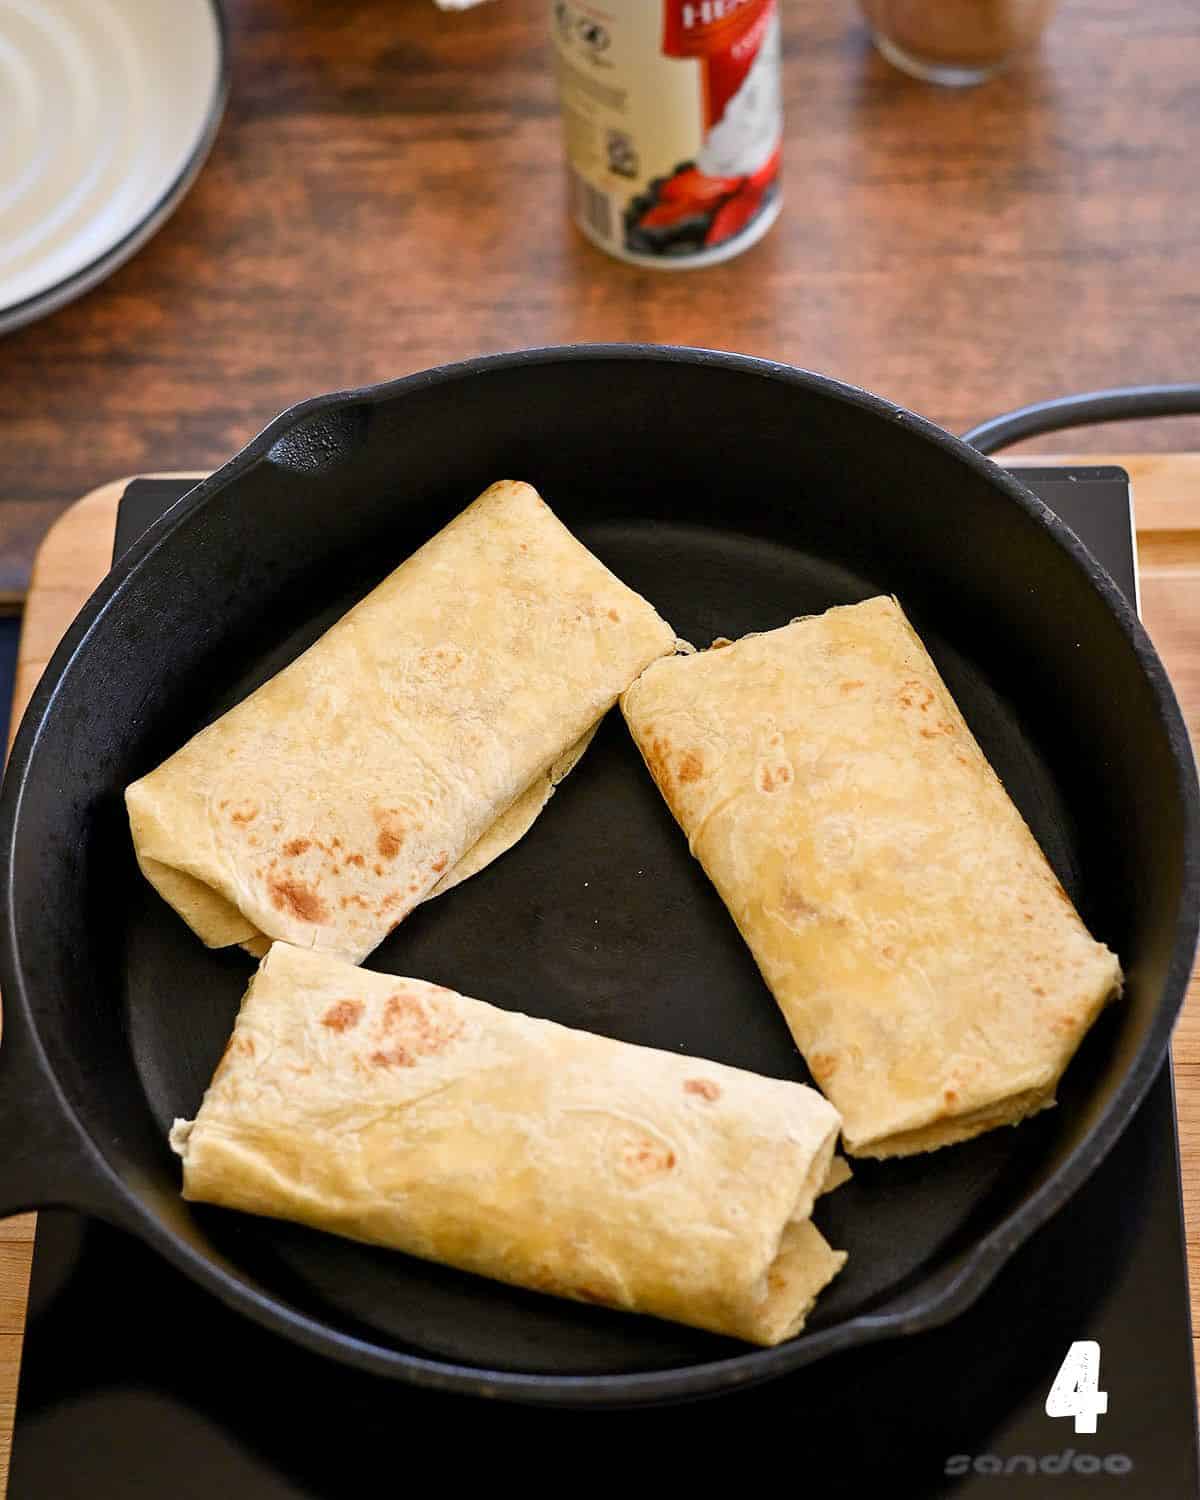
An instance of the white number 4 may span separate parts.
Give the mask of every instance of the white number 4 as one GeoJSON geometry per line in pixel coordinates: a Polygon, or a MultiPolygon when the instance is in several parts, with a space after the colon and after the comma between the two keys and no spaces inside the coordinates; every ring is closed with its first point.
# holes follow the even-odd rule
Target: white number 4
{"type": "Polygon", "coordinates": [[[1076,1341],[1071,1344],[1054,1380],[1045,1402],[1045,1412],[1051,1418],[1074,1417],[1074,1429],[1077,1434],[1097,1432],[1097,1417],[1108,1412],[1108,1393],[1099,1389],[1100,1345],[1094,1341],[1076,1341]]]}

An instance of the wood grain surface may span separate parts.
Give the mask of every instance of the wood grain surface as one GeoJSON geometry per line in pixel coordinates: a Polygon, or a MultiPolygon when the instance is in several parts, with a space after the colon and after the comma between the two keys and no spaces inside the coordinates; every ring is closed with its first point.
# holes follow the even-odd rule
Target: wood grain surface
{"type": "MultiPolygon", "coordinates": [[[[1194,742],[1200,743],[1200,453],[1109,456],[1060,455],[1054,462],[1113,462],[1127,467],[1135,484],[1144,617],[1176,685],[1194,742]]],[[[61,634],[108,567],[117,505],[125,480],[89,492],[57,521],[37,556],[23,623],[13,708],[14,726],[61,634]]],[[[1194,979],[1174,1042],[1193,1329],[1200,1328],[1200,997],[1200,982],[1194,979]]],[[[5,1491],[35,1217],[28,1215],[0,1223],[0,1497],[5,1491]]],[[[0,500],[0,543],[3,538],[4,504],[0,500]]],[[[1192,1342],[1200,1360],[1200,1339],[1192,1342]]]]}
{"type": "MultiPolygon", "coordinates": [[[[851,0],[785,0],[786,194],[783,218],[761,245],[723,268],[673,275],[622,266],[580,240],[565,219],[559,127],[545,36],[547,0],[500,0],[464,15],[441,15],[428,0],[228,0],[233,67],[230,107],[209,164],[174,218],[126,267],[81,300],[0,343],[0,542],[0,608],[21,606],[38,537],[99,474],[216,467],[280,409],[315,392],[380,380],[483,351],[595,339],[699,343],[790,361],[869,386],[959,431],[980,418],[1033,399],[1101,385],[1194,377],[1200,201],[1195,186],[1200,133],[1195,64],[1200,28],[1197,0],[1063,0],[1042,46],[1008,76],[966,93],[940,91],[904,78],[875,55],[851,0]]],[[[1200,461],[1136,460],[1145,609],[1197,728],[1200,713],[1200,461]]],[[[57,636],[107,563],[115,491],[95,493],[63,521],[43,555],[25,629],[20,693],[29,691],[57,636]]],[[[0,1491],[17,1366],[31,1219],[0,1223],[0,1491]]],[[[1200,1007],[1192,1006],[1176,1039],[1179,1081],[1192,1243],[1200,1236],[1200,1007]]],[[[1200,447],[1200,422],[1114,427],[1071,439],[1072,449],[1200,447]]]]}
{"type": "MultiPolygon", "coordinates": [[[[383,379],[482,351],[578,340],[647,340],[711,345],[789,361],[871,387],[955,429],[1029,400],[1102,385],[1195,376],[1200,230],[1197,0],[1063,0],[1041,46],[1014,72],[972,91],[944,91],[901,76],[874,52],[853,0],[785,0],[786,204],[779,224],[758,247],[725,266],[675,275],[621,265],[583,241],[565,219],[560,131],[546,39],[548,0],[500,0],[463,14],[441,14],[429,0],[228,0],[232,57],[231,104],[209,163],[177,214],[129,264],[79,302],[0,341],[0,485],[21,505],[0,555],[0,601],[21,593],[37,534],[99,476],[157,468],[214,468],[287,404],[319,392],[383,379]]],[[[1200,423],[1176,422],[1088,436],[1087,447],[1200,448],[1200,423]]]]}

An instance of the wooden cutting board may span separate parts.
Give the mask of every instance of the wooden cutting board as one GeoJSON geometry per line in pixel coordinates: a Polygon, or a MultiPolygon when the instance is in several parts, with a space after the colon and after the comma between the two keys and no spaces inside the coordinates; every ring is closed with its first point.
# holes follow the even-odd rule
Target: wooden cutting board
{"type": "MultiPolygon", "coordinates": [[[[1195,743],[1200,743],[1200,453],[1100,457],[1036,456],[1025,463],[1115,463],[1128,469],[1134,485],[1144,619],[1175,683],[1195,743]]],[[[47,534],[36,556],[25,606],[13,706],[14,727],[62,634],[109,567],[118,502],[127,481],[119,480],[92,491],[64,513],[47,534]]],[[[1200,1002],[1195,979],[1173,1043],[1183,1167],[1183,1182],[1194,1327],[1198,1324],[1200,1277],[1200,1002]]],[[[5,1489],[35,1218],[30,1215],[0,1222],[0,1494],[5,1489]]]]}

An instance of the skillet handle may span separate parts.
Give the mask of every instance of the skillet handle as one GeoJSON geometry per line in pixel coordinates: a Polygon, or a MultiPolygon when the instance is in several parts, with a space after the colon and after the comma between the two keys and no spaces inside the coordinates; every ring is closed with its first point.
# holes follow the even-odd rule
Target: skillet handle
{"type": "Polygon", "coordinates": [[[95,1215],[122,1226],[126,1218],[115,1186],[107,1188],[109,1173],[95,1148],[75,1122],[51,1080],[16,1005],[5,1006],[0,1044],[0,1219],[36,1208],[67,1207],[95,1215]]]}

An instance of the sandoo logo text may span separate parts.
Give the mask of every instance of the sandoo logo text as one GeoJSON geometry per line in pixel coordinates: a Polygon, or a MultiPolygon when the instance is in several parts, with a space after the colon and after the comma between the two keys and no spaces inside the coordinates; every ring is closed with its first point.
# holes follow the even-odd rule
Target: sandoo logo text
{"type": "Polygon", "coordinates": [[[1058,1453],[1041,1455],[1017,1454],[1003,1457],[995,1454],[967,1455],[952,1455],[945,1460],[944,1473],[948,1476],[962,1476],[970,1473],[997,1477],[1040,1474],[1050,1477],[1056,1477],[1067,1473],[1121,1476],[1132,1472],[1134,1465],[1129,1455],[1118,1453],[1102,1455],[1083,1453],[1067,1448],[1058,1453]]]}

